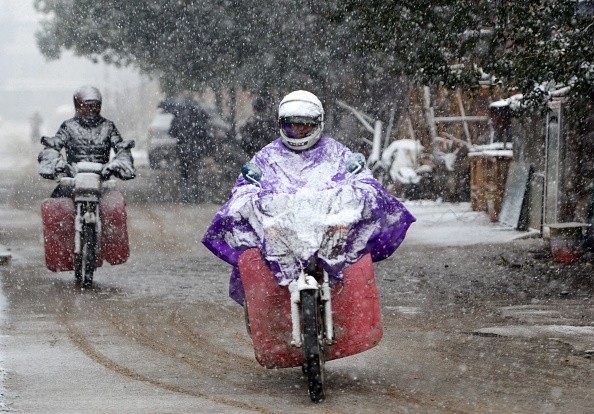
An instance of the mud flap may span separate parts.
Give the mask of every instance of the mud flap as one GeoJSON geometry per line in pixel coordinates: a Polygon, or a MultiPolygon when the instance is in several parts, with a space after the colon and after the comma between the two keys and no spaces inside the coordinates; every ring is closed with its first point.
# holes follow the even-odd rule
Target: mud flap
{"type": "Polygon", "coordinates": [[[127,218],[124,199],[122,195],[119,191],[107,191],[102,196],[100,202],[100,207],[102,227],[101,246],[101,250],[102,258],[112,265],[118,265],[126,262],[129,257],[129,245],[127,227],[127,218]]]}
{"type": "Polygon", "coordinates": [[[71,198],[47,198],[42,201],[41,206],[41,210],[43,229],[46,265],[49,270],[54,272],[74,270],[74,223],[76,214],[74,202],[71,198]]]}
{"type": "MultiPolygon", "coordinates": [[[[291,337],[290,296],[287,288],[278,285],[272,273],[262,258],[259,249],[250,249],[243,253],[239,260],[239,267],[245,291],[252,338],[256,359],[261,365],[270,368],[296,367],[303,364],[302,350],[290,346],[291,337]]],[[[333,299],[332,303],[335,337],[336,343],[326,348],[326,360],[336,359],[362,352],[376,346],[383,336],[380,305],[375,281],[371,257],[369,254],[344,270],[344,286],[335,285],[332,290],[333,299]]]]}

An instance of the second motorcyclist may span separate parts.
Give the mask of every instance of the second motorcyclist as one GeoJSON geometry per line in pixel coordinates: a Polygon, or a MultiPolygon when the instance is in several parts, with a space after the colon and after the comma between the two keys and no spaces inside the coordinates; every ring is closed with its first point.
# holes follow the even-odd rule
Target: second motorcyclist
{"type": "MultiPolygon", "coordinates": [[[[63,122],[54,137],[41,137],[41,143],[44,147],[37,158],[40,164],[39,173],[43,178],[52,179],[61,174],[70,176],[74,173],[73,168],[76,163],[85,161],[104,164],[102,175],[104,179],[108,179],[112,175],[123,180],[135,178],[134,162],[130,149],[134,147],[134,140],[124,140],[113,122],[100,115],[102,103],[102,97],[100,91],[92,86],[82,86],[76,90],[73,96],[75,112],[74,117],[63,122]],[[112,149],[116,155],[109,161],[112,149]],[[63,148],[66,154],[66,160],[61,154],[63,148]]],[[[52,193],[52,197],[71,197],[73,188],[58,185],[52,193]]]]}
{"type": "MultiPolygon", "coordinates": [[[[251,162],[261,169],[261,181],[257,187],[240,175],[227,203],[217,213],[202,239],[206,247],[219,257],[233,266],[230,284],[230,297],[242,305],[245,295],[238,269],[238,261],[242,252],[250,248],[260,248],[279,284],[287,285],[298,276],[299,263],[293,264],[277,250],[279,243],[271,243],[267,239],[270,235],[259,220],[254,207],[271,197],[302,193],[315,195],[309,199],[313,205],[317,203],[316,192],[332,191],[340,197],[349,192],[348,202],[358,208],[359,219],[346,228],[332,228],[333,231],[346,232],[339,246],[342,250],[341,255],[335,252],[336,243],[316,258],[327,272],[335,279],[341,279],[344,268],[360,259],[363,255],[370,253],[374,262],[390,256],[402,242],[410,225],[416,220],[399,201],[384,189],[367,168],[351,178],[346,164],[353,154],[349,149],[335,140],[323,134],[324,120],[324,110],[320,101],[313,93],[299,90],[289,94],[280,102],[278,114],[280,137],[267,145],[254,156],[251,162]]],[[[292,206],[293,209],[307,209],[310,203],[292,206]]]]}

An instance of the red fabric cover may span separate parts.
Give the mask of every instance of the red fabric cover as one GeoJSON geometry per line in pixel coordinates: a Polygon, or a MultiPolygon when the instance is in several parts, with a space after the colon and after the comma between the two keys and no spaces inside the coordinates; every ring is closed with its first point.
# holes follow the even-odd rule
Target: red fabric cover
{"type": "MultiPolygon", "coordinates": [[[[258,249],[249,249],[243,253],[239,260],[239,268],[246,295],[253,345],[257,361],[266,368],[277,368],[301,366],[303,362],[302,349],[291,347],[291,322],[290,299],[288,288],[279,286],[263,260],[258,249]]],[[[377,345],[383,334],[380,305],[375,282],[371,255],[367,254],[356,263],[346,268],[344,272],[344,287],[340,293],[341,284],[333,287],[332,308],[336,343],[326,348],[326,360],[337,359],[362,352],[377,345]]]]}

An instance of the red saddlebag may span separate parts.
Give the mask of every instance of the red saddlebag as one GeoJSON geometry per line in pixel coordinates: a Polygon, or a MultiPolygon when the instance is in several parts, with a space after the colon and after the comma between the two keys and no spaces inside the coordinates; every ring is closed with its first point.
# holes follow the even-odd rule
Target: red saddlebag
{"type": "Polygon", "coordinates": [[[71,198],[47,198],[42,201],[41,206],[41,210],[44,239],[46,265],[48,269],[55,272],[73,270],[74,262],[74,223],[76,214],[74,202],[71,198]]]}
{"type": "MultiPolygon", "coordinates": [[[[279,286],[263,260],[258,249],[251,249],[244,252],[239,260],[239,267],[245,291],[253,345],[257,361],[263,366],[270,368],[295,367],[303,364],[302,350],[290,346],[292,328],[291,323],[290,298],[288,288],[279,286]]],[[[336,343],[328,347],[325,354],[327,360],[337,359],[362,352],[377,345],[383,334],[380,306],[374,277],[373,266],[370,255],[366,255],[356,263],[344,270],[344,288],[339,284],[333,287],[332,296],[332,308],[336,343]]]]}
{"type": "Polygon", "coordinates": [[[102,227],[102,239],[101,244],[102,258],[112,265],[123,264],[129,257],[129,247],[127,227],[127,218],[124,199],[122,195],[119,191],[107,191],[102,196],[100,202],[100,207],[102,227]]]}

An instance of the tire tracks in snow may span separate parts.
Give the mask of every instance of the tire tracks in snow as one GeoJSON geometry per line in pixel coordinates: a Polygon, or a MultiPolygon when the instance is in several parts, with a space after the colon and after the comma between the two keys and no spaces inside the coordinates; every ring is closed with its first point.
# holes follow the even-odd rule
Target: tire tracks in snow
{"type": "MultiPolygon", "coordinates": [[[[214,395],[200,388],[208,385],[202,384],[191,384],[197,389],[173,383],[165,379],[142,373],[125,363],[110,357],[100,350],[100,345],[94,344],[91,336],[97,334],[96,330],[78,322],[83,315],[77,315],[77,308],[67,299],[63,304],[65,311],[60,313],[60,322],[66,328],[69,338],[77,348],[95,362],[110,370],[133,380],[142,382],[169,391],[210,401],[238,409],[248,410],[260,413],[282,413],[287,411],[268,407],[283,406],[283,397],[288,397],[283,392],[297,395],[305,404],[309,404],[306,388],[292,389],[290,382],[286,381],[284,386],[275,386],[273,392],[267,391],[278,378],[278,371],[289,372],[284,370],[261,370],[265,375],[256,375],[258,366],[256,361],[221,348],[219,344],[212,341],[208,335],[197,333],[183,314],[184,310],[179,305],[161,315],[159,320],[155,320],[155,315],[147,313],[135,312],[127,307],[117,309],[107,308],[99,301],[95,301],[91,306],[97,306],[96,313],[99,321],[105,321],[120,334],[116,336],[132,342],[134,348],[143,348],[157,353],[181,366],[186,366],[197,373],[196,380],[236,390],[244,394],[265,397],[263,405],[247,401],[242,401],[214,395]],[[152,322],[159,326],[167,326],[174,329],[165,333],[171,336],[165,340],[168,335],[156,335],[145,329],[147,324],[152,322]],[[254,378],[254,382],[242,381],[246,377],[246,373],[254,378]],[[141,316],[141,319],[130,318],[130,315],[141,316]],[[237,374],[238,365],[244,373],[237,374]],[[180,337],[186,341],[179,341],[180,337]]],[[[393,389],[382,395],[382,400],[375,401],[378,395],[372,386],[351,385],[358,390],[353,396],[357,400],[365,398],[367,408],[375,406],[380,413],[381,408],[391,400],[398,405],[409,404],[432,407],[438,412],[446,405],[449,414],[470,414],[472,410],[460,408],[464,401],[446,400],[439,396],[424,393],[412,395],[397,389],[393,389]]],[[[294,412],[317,412],[329,414],[351,412],[341,407],[333,407],[311,404],[306,411],[298,409],[294,412]]],[[[216,320],[211,320],[210,324],[217,324],[216,320]]],[[[338,383],[346,378],[337,379],[338,383]]]]}
{"type": "MultiPolygon", "coordinates": [[[[58,320],[64,326],[67,331],[69,338],[76,347],[96,363],[111,371],[115,372],[133,380],[142,382],[168,391],[195,397],[236,408],[253,411],[260,413],[269,414],[282,413],[282,411],[272,410],[255,404],[238,401],[223,397],[214,396],[204,391],[194,390],[143,374],[118,362],[99,351],[92,343],[88,336],[82,330],[77,327],[76,320],[76,316],[71,310],[75,309],[71,301],[63,304],[63,311],[59,315],[58,320]]],[[[158,342],[150,340],[148,337],[124,329],[123,333],[134,333],[136,338],[141,340],[140,345],[144,345],[161,352],[167,354],[170,352],[165,348],[159,349],[158,342]]],[[[202,372],[203,366],[195,367],[202,372]]],[[[102,317],[108,316],[101,311],[102,317]]],[[[187,361],[181,361],[187,364],[187,361]]]]}

